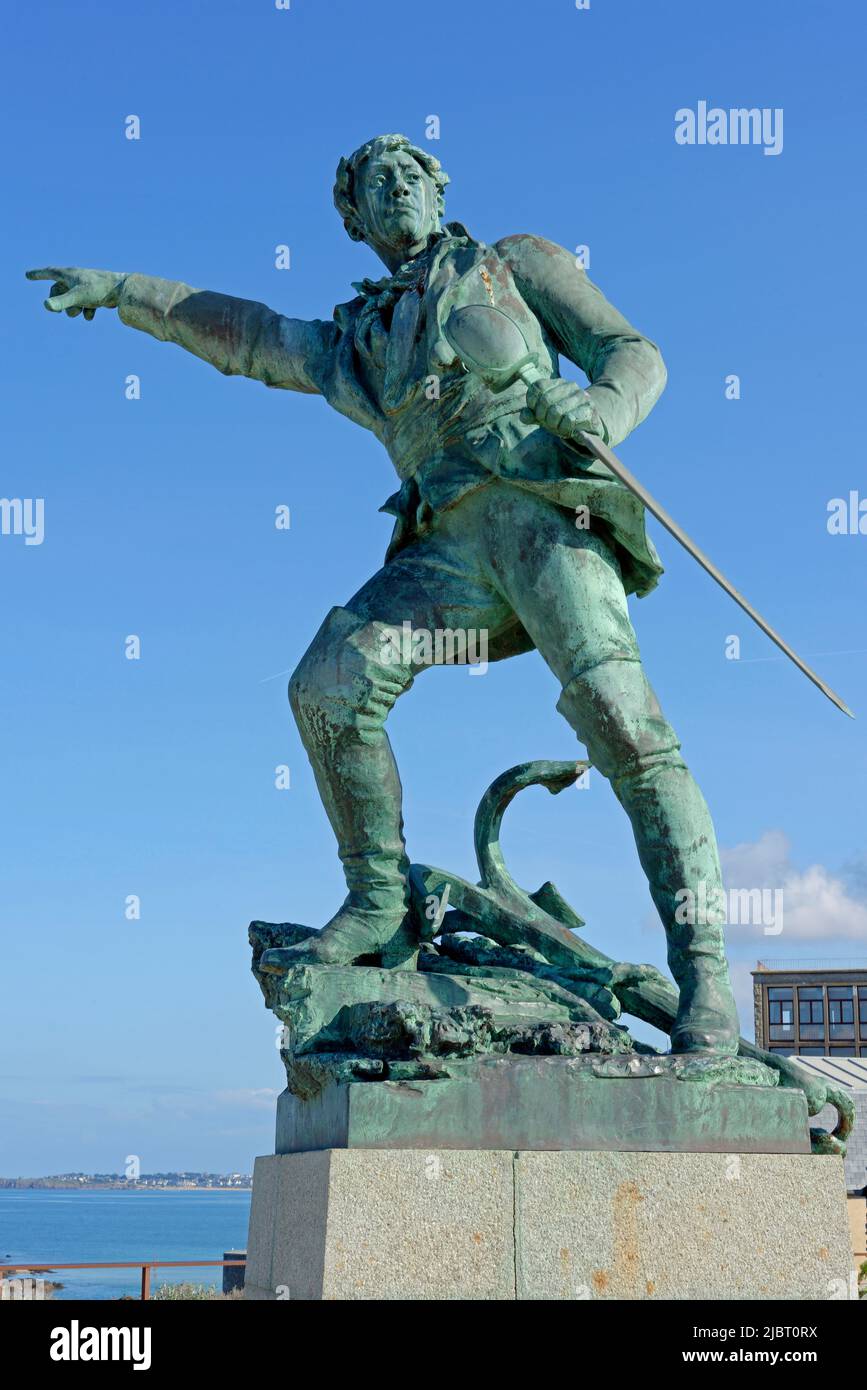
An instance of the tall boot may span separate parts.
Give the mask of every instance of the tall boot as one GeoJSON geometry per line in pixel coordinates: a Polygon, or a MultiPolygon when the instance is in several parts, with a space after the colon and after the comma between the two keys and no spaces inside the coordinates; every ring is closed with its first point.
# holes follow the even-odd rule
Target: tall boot
{"type": "Polygon", "coordinates": [[[721,872],[714,828],[705,800],[680,754],[677,736],[665,719],[638,660],[613,659],[602,662],[570,681],[563,691],[557,706],[587,748],[591,763],[607,777],[631,821],[639,858],[666,933],[669,968],[680,990],[680,1002],[671,1037],[672,1052],[707,1050],[736,1054],[740,1030],[724,951],[721,872]]]}
{"type": "Polygon", "coordinates": [[[395,659],[396,651],[386,640],[390,628],[336,608],[331,611],[291,680],[289,689],[290,701],[325,810],[336,836],[348,888],[344,904],[317,936],[294,947],[266,950],[259,968],[281,971],[301,963],[348,964],[368,956],[379,957],[384,965],[412,967],[418,947],[408,916],[408,864],[403,833],[402,786],[383,722],[398,697],[412,682],[411,670],[395,659]]]}

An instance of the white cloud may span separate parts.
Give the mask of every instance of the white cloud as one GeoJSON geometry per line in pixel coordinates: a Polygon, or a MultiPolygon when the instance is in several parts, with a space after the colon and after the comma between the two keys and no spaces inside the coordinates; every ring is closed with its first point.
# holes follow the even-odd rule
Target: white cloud
{"type": "Polygon", "coordinates": [[[214,1093],[215,1100],[221,1105],[232,1105],[244,1109],[274,1109],[279,1092],[271,1088],[254,1088],[218,1091],[214,1093]]]}
{"type": "MultiPolygon", "coordinates": [[[[756,841],[720,851],[726,890],[782,890],[783,932],[770,938],[780,944],[786,939],[822,941],[829,938],[858,940],[867,947],[867,903],[851,893],[842,877],[833,873],[822,864],[814,864],[801,871],[792,863],[790,842],[781,830],[769,830],[756,841]]],[[[729,925],[727,932],[762,938],[762,925],[743,926],[729,925]]]]}

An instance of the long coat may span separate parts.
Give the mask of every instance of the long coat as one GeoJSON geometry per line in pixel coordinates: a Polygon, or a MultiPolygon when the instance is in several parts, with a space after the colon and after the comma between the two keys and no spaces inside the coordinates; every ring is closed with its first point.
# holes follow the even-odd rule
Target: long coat
{"type": "Polygon", "coordinates": [[[184,347],[226,374],[244,374],[273,387],[322,395],[337,410],[373,432],[388,450],[402,485],[382,508],[397,517],[389,557],[430,526],[435,515],[496,475],[574,511],[581,507],[616,545],[627,592],[648,593],[663,570],[645,530],[643,506],[602,465],[588,457],[586,463],[529,417],[523,381],[495,395],[476,376],[465,371],[444,337],[443,326],[453,308],[483,302],[503,308],[518,322],[543,371],[557,377],[561,353],[584,372],[608,442],[615,446],[647,415],[664,387],[666,375],[658,348],[612,307],[567,251],[537,236],[516,235],[487,246],[471,237],[459,223],[450,223],[433,239],[427,251],[383,281],[360,283],[357,297],[336,307],[331,321],[290,319],[261,304],[142,275],[125,277],[118,310],[124,322],[184,347]]]}

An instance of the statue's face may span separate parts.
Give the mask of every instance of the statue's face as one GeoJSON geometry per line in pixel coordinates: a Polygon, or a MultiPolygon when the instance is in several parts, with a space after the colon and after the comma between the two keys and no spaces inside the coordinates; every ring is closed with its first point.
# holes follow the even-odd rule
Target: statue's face
{"type": "Polygon", "coordinates": [[[362,165],[358,173],[356,187],[356,202],[365,230],[365,238],[377,250],[407,255],[423,248],[438,224],[436,186],[409,152],[401,150],[375,152],[362,165]]]}

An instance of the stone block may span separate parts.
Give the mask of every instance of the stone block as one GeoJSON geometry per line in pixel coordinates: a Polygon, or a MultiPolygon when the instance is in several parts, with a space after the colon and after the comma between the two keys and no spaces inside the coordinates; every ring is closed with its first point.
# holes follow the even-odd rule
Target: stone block
{"type": "Polygon", "coordinates": [[[302,1100],[285,1090],[278,1100],[275,1152],[287,1153],[330,1148],[390,1148],[651,1150],[809,1153],[806,1099],[800,1091],[765,1086],[714,1084],[682,1080],[670,1073],[627,1078],[597,1075],[598,1062],[591,1056],[575,1058],[512,1055],[447,1064],[450,1074],[436,1080],[349,1082],[325,1086],[318,1095],[302,1100]]]}
{"type": "Polygon", "coordinates": [[[259,1158],[256,1163],[249,1237],[247,1297],[258,1300],[727,1300],[829,1300],[852,1296],[852,1268],[842,1161],[836,1156],[697,1153],[363,1150],[346,1149],[259,1158]],[[261,1271],[270,1263],[269,1283],[261,1283],[261,1271]]]}
{"type": "Polygon", "coordinates": [[[852,1266],[841,1158],[815,1155],[611,1153],[518,1153],[515,1166],[516,1284],[518,1299],[713,1300],[795,1299],[821,1301],[848,1296],[852,1266]]]}
{"type": "Polygon", "coordinates": [[[251,1213],[250,1238],[273,1227],[270,1294],[257,1285],[253,1296],[284,1300],[514,1300],[513,1189],[513,1156],[509,1153],[482,1152],[354,1151],[346,1150],[257,1158],[251,1213]]]}

